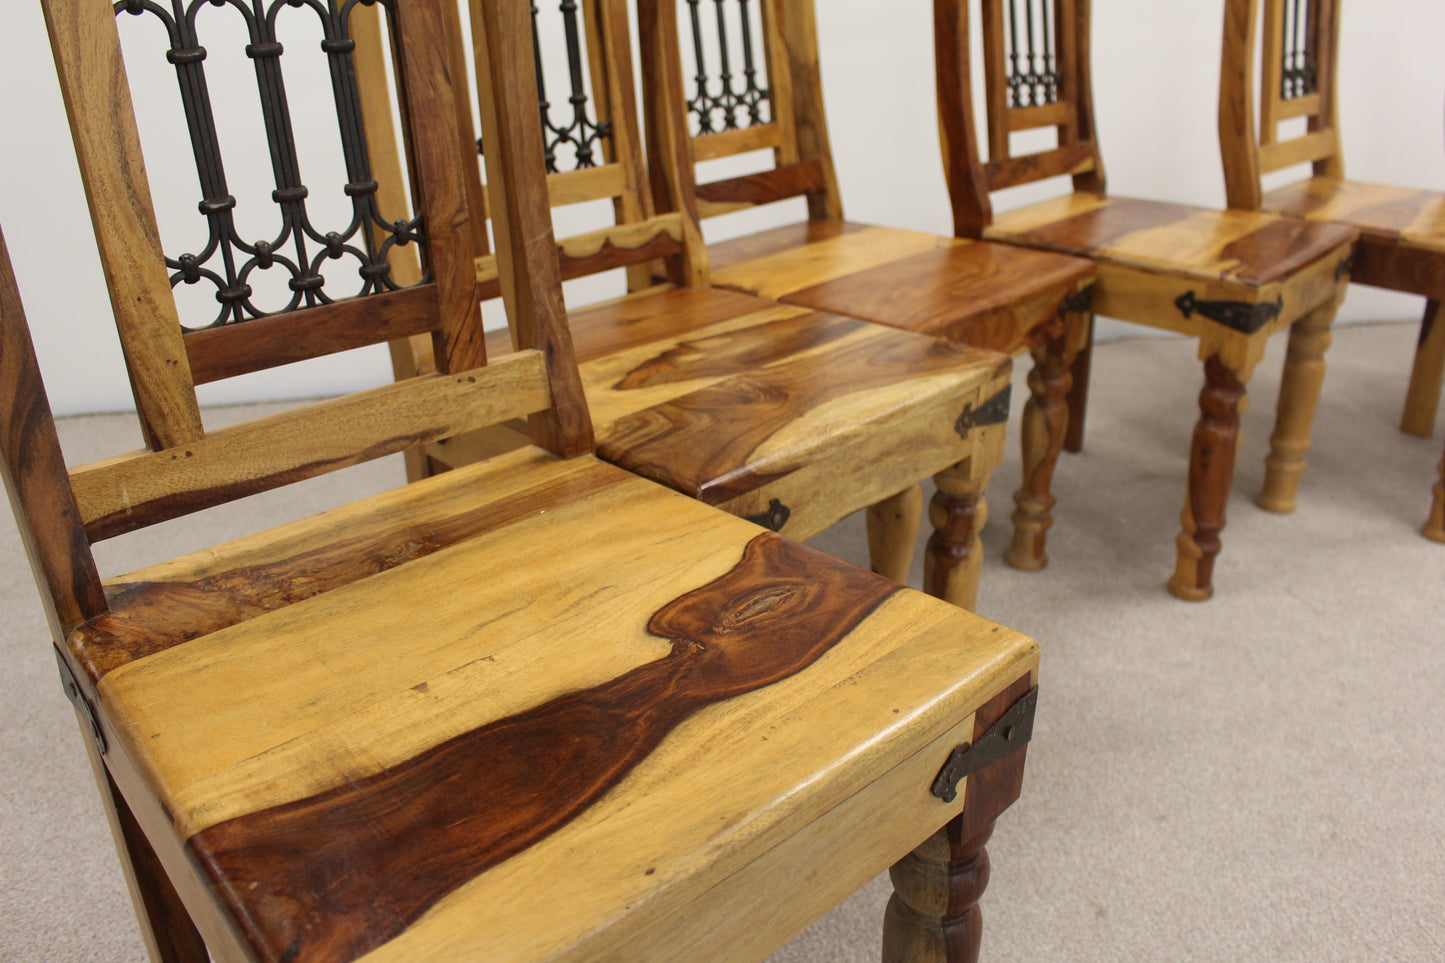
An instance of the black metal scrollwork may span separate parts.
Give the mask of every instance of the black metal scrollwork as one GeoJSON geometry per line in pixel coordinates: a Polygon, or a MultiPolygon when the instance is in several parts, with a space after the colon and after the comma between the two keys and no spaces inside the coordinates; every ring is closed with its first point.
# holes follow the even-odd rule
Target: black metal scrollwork
{"type": "Polygon", "coordinates": [[[1020,20],[1017,8],[1018,0],[1010,0],[1008,11],[1009,34],[1008,39],[1009,53],[1008,86],[1010,107],[1019,108],[1052,104],[1058,102],[1062,84],[1062,75],[1056,54],[1057,42],[1057,18],[1053,0],[1022,0],[1024,8],[1023,36],[1020,40],[1020,20]]]}
{"type": "Polygon", "coordinates": [[[573,165],[565,169],[582,169],[598,166],[597,151],[603,141],[612,136],[611,123],[595,121],[589,111],[589,98],[584,81],[584,66],[580,38],[578,4],[573,0],[561,0],[559,7],[563,23],[570,89],[568,103],[572,109],[572,116],[566,124],[559,124],[553,119],[544,76],[542,50],[538,20],[540,12],[536,3],[531,4],[536,75],[545,141],[546,170],[550,173],[557,173],[563,169],[558,150],[570,149],[573,165]]]}
{"type": "Polygon", "coordinates": [[[113,5],[117,15],[152,16],[166,28],[170,45],[166,58],[175,67],[202,193],[199,210],[209,223],[209,237],[200,251],[166,258],[173,284],[214,284],[220,310],[210,327],[395,288],[387,259],[392,247],[424,241],[420,218],[386,220],[379,210],[366,145],[348,27],[351,11],[358,5],[380,5],[389,12],[394,0],[347,0],[337,8],[321,0],[168,0],[169,10],[158,0],[119,0],[113,5]],[[275,185],[272,197],[280,212],[280,227],[270,238],[249,242],[240,237],[233,217],[238,201],[229,190],[205,68],[207,53],[197,29],[197,13],[206,6],[233,8],[244,21],[249,41],[244,50],[254,65],[275,185]],[[342,189],[351,202],[351,221],[340,229],[324,230],[314,224],[306,203],[311,191],[301,181],[292,120],[280,64],[284,49],[277,32],[278,15],[287,7],[314,11],[323,30],[322,51],[327,54],[347,180],[342,189]],[[255,272],[284,271],[291,292],[290,301],[277,311],[265,311],[253,302],[255,272]],[[360,288],[333,294],[321,272],[326,260],[355,259],[360,288]]]}
{"type": "Polygon", "coordinates": [[[1312,0],[1285,0],[1284,27],[1281,42],[1281,97],[1285,100],[1299,99],[1317,91],[1316,13],[1312,0]]]}
{"type": "Polygon", "coordinates": [[[687,0],[696,68],[694,96],[688,101],[689,112],[696,119],[699,135],[747,128],[771,122],[771,92],[760,78],[754,40],[749,0],[737,0],[744,67],[739,90],[733,76],[728,36],[727,0],[715,0],[716,32],[719,67],[715,92],[708,72],[700,0],[687,0]]]}

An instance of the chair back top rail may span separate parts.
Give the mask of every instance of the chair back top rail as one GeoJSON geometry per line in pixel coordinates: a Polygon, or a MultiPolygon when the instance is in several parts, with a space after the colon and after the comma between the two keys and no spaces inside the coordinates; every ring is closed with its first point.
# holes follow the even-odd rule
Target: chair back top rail
{"type": "Polygon", "coordinates": [[[654,180],[654,200],[660,210],[674,210],[695,207],[698,217],[708,217],[797,197],[807,198],[810,219],[843,218],[824,110],[814,0],[680,0],[637,0],[649,162],[654,180]],[[772,151],[771,168],[707,183],[697,182],[696,163],[750,153],[761,150],[772,151]],[[684,57],[691,58],[691,76],[684,57]]]}
{"type": "MultiPolygon", "coordinates": [[[[364,137],[343,135],[348,196],[360,204],[349,239],[312,230],[304,209],[307,190],[282,180],[299,170],[281,112],[266,115],[279,206],[294,205],[281,238],[298,253],[285,265],[280,249],[241,243],[226,213],[236,205],[228,193],[203,72],[207,54],[195,23],[205,1],[42,0],[125,357],[150,449],[66,469],[8,258],[0,258],[0,397],[0,463],[58,635],[106,611],[89,545],[95,541],[261,491],[509,419],[531,416],[537,443],[564,457],[592,451],[590,423],[565,328],[556,260],[511,252],[555,248],[545,204],[545,179],[512,160],[522,201],[498,204],[499,278],[521,320],[517,354],[488,365],[484,345],[462,155],[458,151],[445,4],[436,0],[375,0],[390,22],[416,216],[378,243],[366,225],[379,190],[364,166],[364,137]],[[186,332],[170,288],[188,280],[168,275],[152,199],[146,172],[115,19],[134,15],[165,21],[169,58],[187,94],[186,126],[196,155],[208,154],[200,173],[210,250],[172,260],[217,288],[222,323],[186,332]],[[431,332],[439,371],[216,431],[203,430],[195,383],[417,331],[431,332]],[[293,303],[285,310],[252,317],[242,295],[226,299],[252,273],[279,268],[292,278],[293,303]],[[358,265],[361,290],[330,296],[302,268],[306,251],[339,250],[358,265]],[[403,236],[424,253],[409,286],[386,281],[387,250],[403,236]],[[208,256],[227,250],[243,252],[253,263],[244,268],[228,255],[203,268],[208,256]]],[[[263,100],[282,44],[258,24],[290,7],[286,0],[244,0],[224,9],[242,11],[263,100]]],[[[367,7],[358,2],[305,7],[323,21],[321,48],[336,78],[350,82],[345,15],[367,7]]],[[[541,151],[535,114],[499,126],[496,153],[541,151]]],[[[362,122],[352,86],[337,81],[334,91],[342,121],[362,122]]]]}
{"type": "Polygon", "coordinates": [[[1094,124],[1091,81],[1089,0],[980,0],[987,159],[981,155],[972,99],[974,67],[970,53],[970,0],[934,0],[937,93],[944,167],[954,209],[955,233],[965,237],[980,237],[992,219],[990,192],[1061,176],[1071,176],[1074,188],[1103,194],[1106,182],[1094,124]],[[1041,129],[1055,131],[1055,145],[1017,154],[1011,135],[1041,129]]]}
{"type": "Polygon", "coordinates": [[[1262,204],[1262,175],[1304,163],[1311,163],[1315,176],[1344,177],[1338,119],[1336,74],[1338,61],[1340,0],[1226,0],[1219,100],[1219,133],[1229,206],[1257,210],[1262,204]],[[1289,136],[1281,131],[1281,124],[1303,118],[1304,130],[1289,136]],[[1255,115],[1255,65],[1258,65],[1258,121],[1255,115]]]}

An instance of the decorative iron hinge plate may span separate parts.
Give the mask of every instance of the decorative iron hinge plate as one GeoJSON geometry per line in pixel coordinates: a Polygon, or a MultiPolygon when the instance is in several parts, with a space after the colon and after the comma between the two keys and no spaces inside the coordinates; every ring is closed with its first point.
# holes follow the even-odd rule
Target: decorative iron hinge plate
{"type": "Polygon", "coordinates": [[[792,510],[778,499],[774,498],[766,510],[754,515],[744,516],[746,520],[767,528],[775,533],[780,532],[790,517],[792,510]]]}
{"type": "Polygon", "coordinates": [[[970,402],[956,421],[954,427],[961,438],[966,439],[973,428],[1005,423],[1010,409],[1011,395],[1011,386],[1006,386],[1001,392],[984,402],[976,410],[970,402]]]}
{"type": "Polygon", "coordinates": [[[68,663],[57,648],[55,653],[64,690],[67,697],[84,719],[89,723],[94,740],[101,755],[105,755],[107,748],[106,741],[92,705],[83,692],[68,663]]]}
{"type": "Polygon", "coordinates": [[[931,793],[946,803],[954,802],[959,781],[1022,748],[1032,739],[1038,690],[1036,686],[1015,703],[981,736],[973,744],[965,743],[955,748],[932,784],[931,793]]]}
{"type": "Polygon", "coordinates": [[[1275,302],[1247,302],[1222,300],[1214,301],[1197,299],[1191,289],[1173,302],[1187,320],[1196,312],[1204,317],[1245,334],[1253,334],[1278,317],[1282,309],[1282,296],[1275,302]]]}

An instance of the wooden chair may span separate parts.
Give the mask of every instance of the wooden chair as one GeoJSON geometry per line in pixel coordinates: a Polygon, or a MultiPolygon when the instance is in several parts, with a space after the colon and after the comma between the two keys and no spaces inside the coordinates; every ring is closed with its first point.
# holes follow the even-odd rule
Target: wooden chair
{"type": "Polygon", "coordinates": [[[1260,505],[1274,512],[1293,511],[1319,391],[1334,312],[1347,284],[1354,230],[1340,225],[1307,223],[1257,212],[1208,210],[1184,205],[1108,196],[1094,123],[1090,85],[1088,0],[981,1],[988,160],[981,159],[973,115],[967,0],[934,0],[939,102],[946,146],[945,162],[957,233],[1094,258],[1099,268],[1093,306],[1096,313],[1198,337],[1205,381],[1190,457],[1188,487],[1175,571],[1168,588],[1180,598],[1198,601],[1212,596],[1212,575],[1232,481],[1246,384],[1273,333],[1290,330],[1289,349],[1260,505]],[[995,215],[989,194],[1005,188],[1062,176],[1072,177],[1072,194],[995,215]],[[1040,129],[1056,131],[1056,146],[1015,155],[1011,135],[1040,129]]]}
{"type": "Polygon", "coordinates": [[[710,246],[713,285],[1016,355],[1031,351],[1034,361],[1023,431],[1024,484],[1015,495],[1014,538],[1006,559],[1015,567],[1035,571],[1048,563],[1045,542],[1056,502],[1050,484],[1068,429],[1069,366],[1086,340],[1093,272],[1084,260],[844,220],[824,115],[813,0],[771,0],[758,4],[717,2],[715,17],[688,0],[686,22],[679,21],[677,0],[638,0],[648,152],[657,209],[705,218],[795,198],[807,198],[808,220],[710,246]],[[762,170],[699,184],[698,163],[766,151],[762,170]],[[692,51],[692,73],[683,64],[681,45],[692,51]]]}
{"type": "MultiPolygon", "coordinates": [[[[905,582],[920,518],[919,480],[933,475],[939,488],[926,558],[925,589],[967,608],[975,604],[982,553],[978,534],[987,516],[982,492],[1001,457],[1009,382],[1009,361],[997,354],[828,313],[707,286],[708,258],[695,222],[679,211],[652,214],[638,136],[626,8],[623,0],[590,0],[534,12],[531,41],[497,50],[486,46],[480,0],[471,5],[484,149],[492,130],[539,111],[535,54],[564,60],[572,86],[564,116],[544,105],[546,144],[528,163],[544,168],[553,206],[610,201],[613,224],[558,242],[562,277],[570,279],[631,267],[633,283],[650,283],[650,266],[661,261],[673,280],[569,313],[568,321],[602,459],[794,538],[808,538],[856,511],[867,509],[873,568],[905,582]],[[561,15],[571,41],[562,50],[538,42],[537,17],[561,15]],[[488,72],[488,57],[508,60],[488,72]]],[[[433,465],[462,465],[525,439],[490,433],[444,440],[426,448],[433,465]]],[[[477,261],[483,296],[502,294],[493,255],[477,261]]],[[[495,199],[491,183],[474,188],[495,199]]],[[[474,214],[486,209],[485,199],[473,203],[474,214]]],[[[543,89],[541,101],[561,96],[543,89]]],[[[507,351],[504,337],[492,349],[507,351]]]]}
{"type": "Polygon", "coordinates": [[[1425,313],[1401,422],[1401,430],[1427,438],[1433,433],[1445,362],[1445,194],[1345,180],[1337,107],[1340,0],[1227,0],[1219,104],[1219,131],[1229,205],[1233,208],[1281,213],[1316,221],[1347,224],[1361,232],[1350,277],[1353,282],[1426,296],[1425,313]],[[1265,193],[1261,177],[1307,163],[1312,176],[1265,193]],[[1303,122],[1305,132],[1290,136],[1282,124],[1303,122]],[[1259,78],[1257,123],[1254,97],[1256,64],[1259,78]]]}
{"type": "Polygon", "coordinates": [[[1424,535],[1436,541],[1445,542],[1445,457],[1442,458],[1439,468],[1440,479],[1433,487],[1434,498],[1430,515],[1423,529],[1424,535]]]}
{"type": "MultiPolygon", "coordinates": [[[[757,959],[892,861],[901,884],[884,940],[898,959],[923,946],[976,942],[988,827],[1019,789],[1038,652],[1029,640],[595,460],[562,320],[560,288],[540,176],[493,189],[498,265],[519,350],[490,361],[485,357],[442,6],[434,0],[382,0],[396,49],[417,217],[379,206],[364,141],[349,28],[368,29],[366,6],[295,8],[323,38],[341,130],[342,185],[303,184],[281,70],[317,47],[279,44],[272,19],[189,19],[158,3],[43,0],[47,22],[147,449],[72,468],[65,466],[3,239],[0,245],[0,467],[47,606],[65,688],[76,709],[151,955],[157,960],[546,959],[757,959]],[[90,552],[98,540],[521,414],[541,444],[105,581],[90,552]],[[193,388],[200,382],[424,330],[432,337],[436,372],[224,429],[206,431],[193,388]],[[164,255],[115,21],[164,37],[182,88],[210,238],[196,254],[164,255]],[[235,227],[249,202],[231,195],[206,74],[227,41],[244,44],[257,65],[281,230],[264,245],[245,241],[235,227]],[[172,286],[194,281],[219,295],[220,323],[183,330],[172,286]],[[423,247],[419,282],[397,285],[387,259],[397,245],[423,247]],[[329,190],[354,204],[350,227],[313,223],[329,190]],[[278,271],[291,300],[263,314],[266,271],[278,271]]],[[[489,128],[493,182],[541,149],[535,112],[489,128]]],[[[488,17],[517,19],[518,4],[488,2],[488,17]]],[[[504,23],[491,34],[514,44],[524,24],[504,23]]]]}

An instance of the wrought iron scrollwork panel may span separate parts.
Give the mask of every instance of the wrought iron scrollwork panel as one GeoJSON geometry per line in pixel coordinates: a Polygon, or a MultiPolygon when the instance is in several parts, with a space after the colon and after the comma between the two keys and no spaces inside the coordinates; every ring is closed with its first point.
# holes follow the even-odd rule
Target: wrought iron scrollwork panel
{"type": "Polygon", "coordinates": [[[1058,56],[1058,21],[1055,0],[1009,0],[1007,26],[1009,107],[1016,108],[1050,105],[1057,102],[1061,94],[1062,74],[1058,56]],[[1023,7],[1023,15],[1018,14],[1020,1],[1023,7]]]}
{"type": "Polygon", "coordinates": [[[1283,27],[1281,38],[1281,98],[1285,100],[1297,99],[1317,92],[1317,11],[1312,0],[1284,0],[1283,27]]]}
{"type": "MultiPolygon", "coordinates": [[[[388,256],[394,246],[423,242],[421,217],[387,220],[379,209],[366,143],[353,57],[355,45],[348,28],[351,13],[358,5],[383,7],[390,15],[393,0],[347,0],[334,6],[323,0],[164,0],[116,0],[115,13],[156,19],[166,28],[170,47],[165,56],[175,68],[202,195],[198,208],[208,223],[209,235],[201,250],[165,257],[173,285],[214,284],[220,311],[208,326],[212,327],[399,287],[391,277],[388,256]],[[281,224],[272,236],[251,242],[242,237],[235,222],[237,200],[229,188],[206,71],[207,51],[197,24],[198,13],[207,6],[235,10],[248,42],[244,49],[254,68],[274,186],[271,196],[281,224]],[[322,31],[321,49],[327,57],[347,183],[340,188],[349,201],[350,221],[344,225],[317,225],[307,202],[312,192],[302,181],[291,107],[288,102],[281,63],[285,48],[278,38],[278,18],[287,8],[313,12],[322,31]],[[281,309],[267,312],[256,304],[252,282],[260,272],[283,271],[291,297],[281,309]],[[322,274],[329,261],[354,261],[358,284],[339,291],[336,270],[322,274]]],[[[235,34],[217,29],[215,40],[222,43],[235,34]]]]}
{"type": "Polygon", "coordinates": [[[771,91],[756,48],[752,8],[749,0],[736,0],[737,13],[733,20],[737,25],[743,64],[741,78],[733,73],[734,63],[730,46],[730,20],[727,9],[729,0],[713,0],[715,35],[704,27],[705,16],[701,8],[705,0],[687,0],[695,70],[693,95],[687,103],[699,135],[764,125],[772,121],[771,91]],[[716,76],[709,74],[707,51],[709,35],[715,40],[718,68],[716,76]]]}
{"type": "Polygon", "coordinates": [[[563,123],[554,119],[547,89],[539,19],[540,11],[536,3],[531,4],[536,75],[545,145],[546,170],[550,173],[596,167],[601,161],[599,154],[612,133],[611,122],[597,120],[594,116],[585,78],[585,67],[581,39],[579,6],[576,0],[560,0],[558,7],[565,44],[570,116],[563,110],[563,123]]]}

